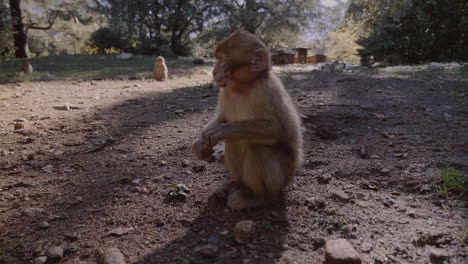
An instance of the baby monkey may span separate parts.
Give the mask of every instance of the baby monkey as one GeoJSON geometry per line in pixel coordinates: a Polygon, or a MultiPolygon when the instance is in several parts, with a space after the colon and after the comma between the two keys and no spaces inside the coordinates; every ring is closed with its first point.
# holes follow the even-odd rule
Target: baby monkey
{"type": "Polygon", "coordinates": [[[212,147],[221,141],[225,142],[224,164],[231,177],[231,181],[223,184],[216,189],[214,194],[221,198],[227,198],[227,206],[234,210],[250,208],[264,205],[276,199],[280,193],[291,181],[302,160],[302,138],[300,118],[290,97],[278,77],[272,72],[270,52],[259,38],[243,30],[239,29],[222,41],[215,50],[215,55],[217,62],[213,72],[214,79],[217,85],[221,87],[218,97],[216,113],[214,117],[201,132],[192,147],[193,151],[198,158],[204,160],[209,158],[212,153],[212,147]]]}
{"type": "Polygon", "coordinates": [[[168,77],[168,69],[165,63],[165,61],[164,57],[160,56],[159,55],[156,59],[154,66],[153,72],[154,74],[154,78],[158,81],[163,81],[167,79],[168,77]]]}

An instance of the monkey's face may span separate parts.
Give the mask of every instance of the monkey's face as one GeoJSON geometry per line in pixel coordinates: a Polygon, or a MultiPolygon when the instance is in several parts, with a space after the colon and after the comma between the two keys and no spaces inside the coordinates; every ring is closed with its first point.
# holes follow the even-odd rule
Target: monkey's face
{"type": "Polygon", "coordinates": [[[216,84],[221,87],[226,87],[228,79],[232,77],[231,72],[231,68],[227,60],[224,55],[225,54],[219,53],[218,53],[216,57],[217,61],[215,67],[213,71],[213,77],[215,81],[216,84]]]}
{"type": "Polygon", "coordinates": [[[165,61],[163,57],[157,57],[156,62],[159,64],[165,63],[165,61]]]}

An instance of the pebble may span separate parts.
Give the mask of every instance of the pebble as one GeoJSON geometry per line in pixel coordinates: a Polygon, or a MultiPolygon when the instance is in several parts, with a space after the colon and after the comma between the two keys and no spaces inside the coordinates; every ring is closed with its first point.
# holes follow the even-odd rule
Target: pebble
{"type": "Polygon", "coordinates": [[[161,160],[160,162],[160,166],[166,166],[167,164],[168,163],[164,160],[161,160]]]}
{"type": "Polygon", "coordinates": [[[38,226],[42,229],[46,229],[50,227],[50,224],[49,223],[45,221],[40,221],[42,222],[39,222],[38,226]]]}
{"type": "Polygon", "coordinates": [[[325,253],[325,263],[330,264],[360,264],[361,260],[359,255],[349,242],[345,239],[338,239],[336,240],[330,240],[326,242],[325,253]]]}
{"type": "Polygon", "coordinates": [[[16,122],[18,123],[14,123],[14,130],[16,130],[23,129],[24,127],[24,123],[20,122],[16,122]]]}
{"type": "Polygon", "coordinates": [[[334,199],[338,201],[346,203],[347,202],[351,199],[349,195],[348,195],[343,191],[339,190],[334,192],[333,192],[331,196],[334,199]]]}
{"type": "Polygon", "coordinates": [[[237,242],[243,244],[245,244],[252,240],[254,232],[254,222],[250,220],[246,220],[236,223],[236,224],[233,231],[234,233],[234,237],[237,242]]]}
{"type": "Polygon", "coordinates": [[[431,262],[434,263],[441,263],[448,258],[449,254],[445,251],[443,249],[433,248],[430,250],[429,257],[431,262]]]}
{"type": "Polygon", "coordinates": [[[125,264],[125,260],[124,256],[121,251],[117,248],[116,247],[112,247],[104,250],[98,261],[98,264],[125,264]]]}
{"type": "Polygon", "coordinates": [[[321,184],[327,184],[332,180],[332,176],[330,174],[326,173],[324,174],[323,174],[319,176],[318,177],[318,182],[321,184]]]}
{"type": "Polygon", "coordinates": [[[431,186],[426,184],[427,185],[422,185],[419,191],[421,192],[419,193],[426,194],[427,194],[431,192],[432,190],[431,186]]]}
{"type": "Polygon", "coordinates": [[[25,215],[32,217],[34,217],[38,215],[43,213],[44,211],[45,210],[41,208],[37,208],[29,207],[30,208],[26,208],[21,212],[25,215]]]}
{"type": "Polygon", "coordinates": [[[39,257],[38,257],[33,260],[33,264],[43,264],[47,262],[47,256],[41,256],[39,257]]]}
{"type": "Polygon", "coordinates": [[[62,259],[64,254],[64,249],[62,247],[58,246],[54,246],[47,249],[46,254],[47,258],[50,259],[62,259]]]}
{"type": "Polygon", "coordinates": [[[182,166],[184,167],[188,167],[190,165],[190,161],[188,159],[184,159],[182,162],[182,166]]]}
{"type": "Polygon", "coordinates": [[[72,233],[64,233],[64,237],[66,240],[73,241],[77,241],[79,239],[79,235],[72,233]]]}
{"type": "Polygon", "coordinates": [[[306,207],[307,205],[310,209],[317,210],[324,208],[326,205],[326,201],[324,199],[318,198],[307,198],[306,201],[306,207]]]}

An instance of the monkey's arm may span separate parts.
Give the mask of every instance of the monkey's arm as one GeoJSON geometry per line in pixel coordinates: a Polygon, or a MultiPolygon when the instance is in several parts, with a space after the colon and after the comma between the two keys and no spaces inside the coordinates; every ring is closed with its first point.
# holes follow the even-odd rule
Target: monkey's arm
{"type": "Polygon", "coordinates": [[[278,142],[283,135],[281,127],[279,123],[271,120],[248,120],[244,121],[238,121],[215,125],[202,132],[203,140],[213,146],[222,140],[247,140],[252,143],[259,144],[273,144],[278,142]]]}

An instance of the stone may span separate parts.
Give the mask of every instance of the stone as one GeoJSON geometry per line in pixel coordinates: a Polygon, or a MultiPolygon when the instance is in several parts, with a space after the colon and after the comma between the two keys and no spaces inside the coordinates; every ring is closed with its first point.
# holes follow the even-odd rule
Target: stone
{"type": "Polygon", "coordinates": [[[325,200],[320,198],[307,198],[306,201],[306,206],[310,208],[311,209],[315,210],[319,210],[323,208],[325,208],[326,204],[325,200]]]}
{"type": "Polygon", "coordinates": [[[332,176],[330,174],[326,173],[324,174],[323,174],[319,176],[318,177],[318,182],[321,184],[327,184],[332,180],[332,176]]]}
{"type": "Polygon", "coordinates": [[[128,233],[129,232],[134,230],[134,228],[132,227],[119,227],[115,229],[114,229],[109,232],[108,232],[106,236],[121,236],[128,233]]]}
{"type": "Polygon", "coordinates": [[[104,250],[100,257],[98,261],[98,264],[125,264],[125,260],[124,256],[121,251],[117,248],[116,247],[112,247],[104,250]]]}
{"type": "Polygon", "coordinates": [[[323,125],[318,125],[316,129],[316,135],[320,137],[321,139],[330,140],[336,140],[338,137],[336,131],[336,130],[333,126],[326,124],[321,124],[323,125]]]}
{"type": "Polygon", "coordinates": [[[445,250],[437,248],[431,248],[429,254],[429,256],[431,263],[442,263],[446,260],[448,259],[449,255],[445,250]]]}
{"type": "Polygon", "coordinates": [[[79,239],[79,235],[72,233],[64,233],[64,237],[66,240],[73,241],[77,241],[79,239]]]}
{"type": "Polygon", "coordinates": [[[42,229],[46,229],[50,227],[50,224],[49,223],[45,221],[40,221],[42,222],[39,222],[38,226],[42,229]]]}
{"type": "Polygon", "coordinates": [[[64,254],[64,250],[62,247],[58,246],[54,246],[47,249],[46,254],[47,258],[53,260],[62,259],[64,254]]]}
{"type": "Polygon", "coordinates": [[[161,160],[159,164],[161,166],[166,166],[167,164],[168,163],[164,160],[161,160]]]}
{"type": "Polygon", "coordinates": [[[45,264],[47,261],[47,256],[40,256],[38,257],[33,260],[33,264],[45,264]]]}
{"type": "Polygon", "coordinates": [[[23,215],[28,215],[26,216],[34,217],[38,215],[43,213],[44,211],[45,210],[41,208],[37,208],[29,207],[30,208],[25,208],[22,212],[23,215]]]}
{"type": "Polygon", "coordinates": [[[176,110],[175,113],[179,115],[182,115],[186,112],[184,110],[180,109],[176,110]]]}
{"type": "Polygon", "coordinates": [[[14,123],[14,130],[16,130],[23,129],[24,127],[24,123],[22,122],[18,122],[14,123]]]}
{"type": "Polygon", "coordinates": [[[183,161],[182,159],[182,166],[184,167],[188,167],[190,165],[190,161],[188,159],[184,159],[183,161]]]}
{"type": "Polygon", "coordinates": [[[344,191],[340,190],[334,191],[331,195],[332,198],[338,201],[346,203],[347,202],[351,199],[349,195],[347,195],[344,191]]]}
{"type": "Polygon", "coordinates": [[[431,186],[426,184],[424,185],[422,185],[419,191],[421,192],[419,193],[426,194],[427,194],[431,192],[432,190],[431,186]]]}
{"type": "Polygon", "coordinates": [[[336,240],[330,240],[326,242],[325,251],[325,264],[360,264],[361,260],[359,255],[349,242],[345,239],[338,239],[336,240]]]}
{"type": "Polygon", "coordinates": [[[236,224],[233,231],[234,233],[234,237],[236,242],[243,244],[245,244],[251,241],[253,237],[254,233],[254,222],[250,220],[245,220],[237,223],[236,224]]]}

